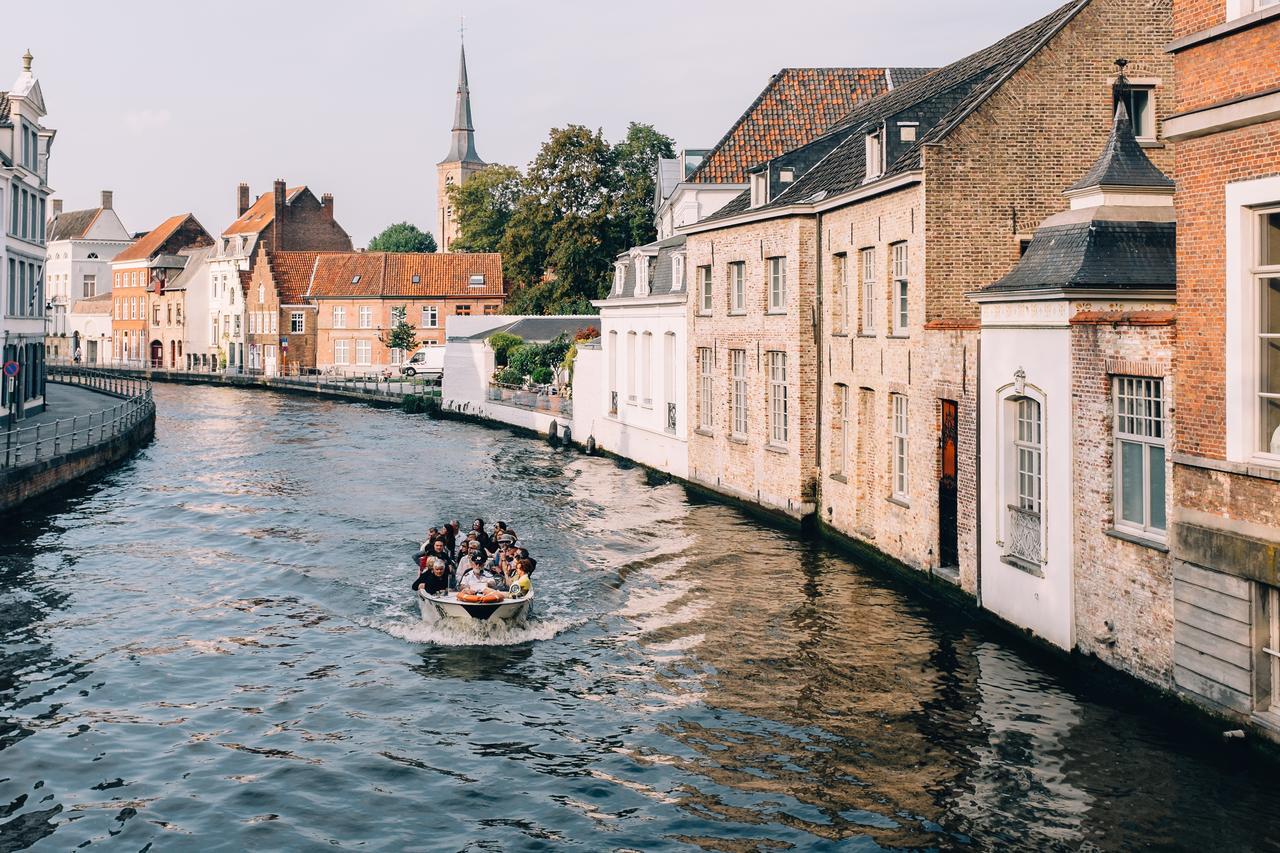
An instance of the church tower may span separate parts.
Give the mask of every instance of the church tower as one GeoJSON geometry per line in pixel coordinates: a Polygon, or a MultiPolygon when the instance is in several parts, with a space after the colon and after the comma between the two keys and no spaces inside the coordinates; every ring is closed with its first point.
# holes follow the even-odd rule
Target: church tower
{"type": "Polygon", "coordinates": [[[453,184],[461,185],[473,174],[486,165],[476,153],[465,56],[465,45],[460,50],[460,67],[451,143],[447,157],[437,165],[437,232],[440,252],[448,252],[452,242],[458,237],[458,227],[446,189],[453,184]]]}

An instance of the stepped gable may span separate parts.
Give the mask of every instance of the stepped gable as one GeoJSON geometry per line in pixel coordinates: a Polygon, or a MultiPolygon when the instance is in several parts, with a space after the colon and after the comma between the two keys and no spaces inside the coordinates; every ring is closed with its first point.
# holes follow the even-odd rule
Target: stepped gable
{"type": "Polygon", "coordinates": [[[858,104],[926,74],[930,69],[902,68],[784,68],[774,75],[761,93],[735,122],[688,179],[692,183],[745,183],[750,168],[784,152],[803,145],[823,132],[858,104]]]}

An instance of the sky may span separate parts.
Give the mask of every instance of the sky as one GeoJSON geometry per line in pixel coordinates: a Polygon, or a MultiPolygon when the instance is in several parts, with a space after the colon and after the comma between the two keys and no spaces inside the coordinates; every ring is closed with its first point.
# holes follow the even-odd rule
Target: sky
{"type": "Polygon", "coordinates": [[[29,47],[49,112],[46,124],[57,130],[50,161],[50,183],[68,210],[97,206],[100,189],[114,190],[115,207],[129,231],[147,231],[172,214],[191,211],[211,233],[219,233],[235,219],[236,185],[246,180],[254,197],[269,190],[275,178],[335,195],[335,214],[360,248],[387,224],[407,220],[431,231],[435,218],[435,165],[448,151],[457,81],[459,19],[463,16],[477,148],[484,160],[525,167],[551,129],[573,123],[601,129],[616,142],[632,121],[650,123],[674,139],[678,148],[712,147],[781,67],[936,66],[953,61],[1040,17],[1065,0],[786,0],[649,0],[643,4],[601,0],[305,0],[224,0],[202,3],[161,0],[44,0],[8,6],[0,32],[0,90],[9,88],[29,47]]]}

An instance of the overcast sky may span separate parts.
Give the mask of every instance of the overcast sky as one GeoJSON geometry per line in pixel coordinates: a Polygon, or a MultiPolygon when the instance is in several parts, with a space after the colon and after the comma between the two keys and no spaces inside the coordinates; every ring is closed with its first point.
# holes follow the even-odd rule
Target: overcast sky
{"type": "Polygon", "coordinates": [[[430,231],[435,219],[435,166],[448,149],[456,84],[459,16],[464,14],[477,148],[484,160],[525,166],[553,126],[577,123],[602,129],[615,142],[631,120],[651,123],[685,147],[709,147],[717,141],[779,68],[803,66],[930,66],[944,64],[986,45],[1061,4],[1062,0],[786,0],[651,0],[642,4],[609,0],[359,0],[173,2],[169,0],[118,0],[102,3],[46,0],[6,5],[0,36],[0,88],[7,88],[20,71],[22,52],[30,47],[56,136],[50,167],[51,184],[68,209],[96,206],[100,188],[115,190],[115,205],[130,231],[146,231],[173,213],[192,211],[211,233],[219,233],[233,220],[236,184],[248,180],[255,198],[277,177],[335,195],[336,215],[360,247],[386,224],[407,219],[430,231]]]}

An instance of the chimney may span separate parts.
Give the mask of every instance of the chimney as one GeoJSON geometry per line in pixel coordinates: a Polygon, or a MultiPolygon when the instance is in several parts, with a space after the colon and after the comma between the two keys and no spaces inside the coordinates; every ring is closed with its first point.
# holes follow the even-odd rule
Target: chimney
{"type": "Polygon", "coordinates": [[[63,210],[63,199],[52,199],[52,214],[55,218],[61,214],[63,210]]]}
{"type": "Polygon", "coordinates": [[[100,208],[111,211],[113,203],[113,191],[107,190],[101,190],[101,199],[100,208]]]}
{"type": "Polygon", "coordinates": [[[331,222],[334,220],[333,207],[333,197],[331,193],[324,193],[321,198],[322,211],[324,212],[326,220],[331,222]]]}
{"type": "Polygon", "coordinates": [[[237,198],[237,219],[242,216],[250,208],[250,197],[249,184],[242,182],[238,185],[237,198]]]}
{"type": "Polygon", "coordinates": [[[285,219],[286,186],[284,179],[275,179],[273,188],[274,218],[272,226],[273,238],[272,250],[281,252],[285,247],[284,235],[285,219]]]}

